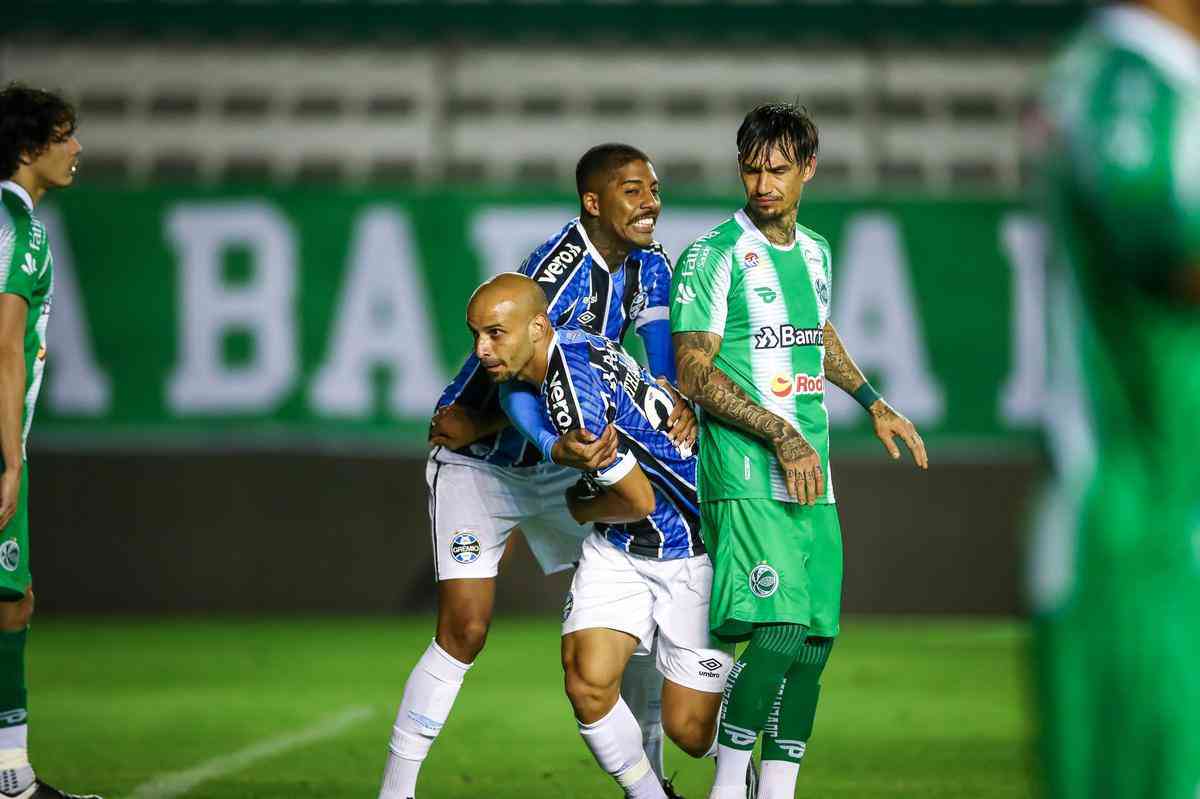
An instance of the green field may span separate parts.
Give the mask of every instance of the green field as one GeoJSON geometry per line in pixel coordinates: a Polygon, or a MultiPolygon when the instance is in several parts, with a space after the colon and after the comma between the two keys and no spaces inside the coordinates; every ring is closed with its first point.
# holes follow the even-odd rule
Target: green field
{"type": "MultiPolygon", "coordinates": [[[[66,790],[102,791],[107,799],[187,797],[195,799],[374,799],[392,720],[405,677],[431,635],[431,619],[196,620],[48,619],[37,619],[30,638],[31,752],[36,769],[66,790]]],[[[827,798],[1012,799],[1030,796],[1027,717],[1021,660],[1027,636],[1016,622],[849,618],[826,672],[817,729],[801,772],[798,796],[827,798]]],[[[557,626],[553,620],[500,618],[423,772],[420,798],[617,797],[616,785],[597,768],[578,737],[561,685],[557,626]]],[[[666,756],[685,797],[704,799],[713,767],[672,750],[666,756]]]]}

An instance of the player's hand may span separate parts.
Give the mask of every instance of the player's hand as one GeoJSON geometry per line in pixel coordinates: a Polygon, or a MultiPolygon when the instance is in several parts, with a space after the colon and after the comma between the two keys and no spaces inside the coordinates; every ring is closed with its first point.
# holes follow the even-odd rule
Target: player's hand
{"type": "Polygon", "coordinates": [[[899,436],[910,450],[917,466],[923,469],[928,469],[928,458],[923,440],[912,423],[880,398],[872,404],[869,410],[877,437],[882,441],[893,460],[900,459],[900,451],[893,438],[899,436]]]}
{"type": "Polygon", "coordinates": [[[663,377],[659,377],[655,382],[671,394],[675,403],[667,421],[667,434],[671,441],[680,449],[693,450],[696,441],[698,430],[698,424],[695,414],[687,400],[663,377]]]}
{"type": "Polygon", "coordinates": [[[825,494],[824,473],[819,455],[804,437],[793,428],[789,428],[789,432],[775,442],[776,455],[783,472],[789,496],[802,504],[815,505],[817,500],[825,494]]]}
{"type": "Polygon", "coordinates": [[[436,410],[431,420],[428,439],[430,444],[444,446],[453,450],[460,449],[477,440],[481,437],[475,416],[467,410],[453,403],[436,410]]]}
{"type": "Polygon", "coordinates": [[[20,470],[6,470],[0,476],[0,529],[4,529],[12,519],[17,510],[21,479],[20,470]]]}
{"type": "Polygon", "coordinates": [[[590,432],[582,428],[570,431],[560,436],[553,446],[551,452],[551,459],[557,464],[587,472],[595,472],[610,465],[615,459],[617,451],[617,436],[614,428],[607,424],[601,435],[597,437],[590,432]]]}

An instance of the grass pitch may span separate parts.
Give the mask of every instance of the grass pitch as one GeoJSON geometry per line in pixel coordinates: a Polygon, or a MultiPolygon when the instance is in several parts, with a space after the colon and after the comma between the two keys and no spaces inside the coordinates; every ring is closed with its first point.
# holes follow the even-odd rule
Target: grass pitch
{"type": "MultiPolygon", "coordinates": [[[[69,791],[99,791],[109,799],[303,799],[375,799],[394,712],[408,672],[430,639],[433,619],[141,620],[35,619],[29,650],[31,756],[40,774],[69,791]]],[[[1023,684],[1024,629],[1014,622],[849,618],[826,671],[815,733],[801,771],[797,796],[827,799],[1013,799],[1032,795],[1027,764],[1029,730],[1023,684]]],[[[538,799],[556,797],[617,799],[618,788],[594,763],[578,736],[561,685],[557,625],[553,619],[499,618],[422,773],[419,798],[538,799]]],[[[680,772],[677,783],[687,799],[704,799],[712,774],[712,763],[691,760],[671,747],[666,768],[680,772]]]]}

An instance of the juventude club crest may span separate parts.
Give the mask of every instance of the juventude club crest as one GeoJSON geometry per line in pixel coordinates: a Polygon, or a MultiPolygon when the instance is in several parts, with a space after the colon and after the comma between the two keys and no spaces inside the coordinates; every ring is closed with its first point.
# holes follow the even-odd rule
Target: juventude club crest
{"type": "Polygon", "coordinates": [[[0,567],[7,571],[12,572],[16,571],[19,565],[20,559],[20,547],[16,540],[10,539],[0,545],[0,567]]]}
{"type": "Polygon", "coordinates": [[[749,573],[749,586],[753,594],[760,598],[767,598],[775,593],[779,584],[779,578],[775,569],[766,563],[760,563],[749,573]]]}

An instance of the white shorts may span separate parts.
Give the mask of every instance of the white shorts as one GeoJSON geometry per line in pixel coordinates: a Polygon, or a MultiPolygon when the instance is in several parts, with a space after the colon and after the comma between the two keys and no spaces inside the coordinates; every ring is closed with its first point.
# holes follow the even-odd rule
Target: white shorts
{"type": "Polygon", "coordinates": [[[640,640],[636,654],[648,654],[657,639],[657,668],[664,677],[684,687],[711,693],[721,693],[734,658],[709,633],[708,616],[713,570],[708,555],[668,560],[661,560],[630,554],[614,546],[597,533],[584,540],[580,561],[564,606],[563,635],[588,628],[608,628],[628,633],[640,640]]]}
{"type": "Polygon", "coordinates": [[[548,574],[570,568],[579,558],[582,539],[591,533],[592,527],[577,524],[566,509],[565,490],[580,478],[580,472],[550,463],[517,469],[495,466],[436,447],[426,463],[436,580],[495,577],[510,533],[518,525],[543,571],[548,574]]]}

